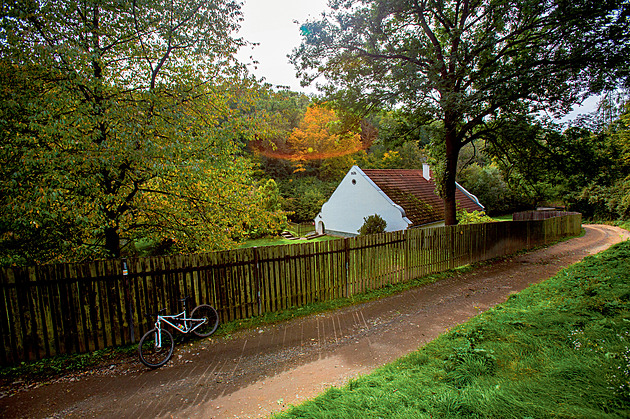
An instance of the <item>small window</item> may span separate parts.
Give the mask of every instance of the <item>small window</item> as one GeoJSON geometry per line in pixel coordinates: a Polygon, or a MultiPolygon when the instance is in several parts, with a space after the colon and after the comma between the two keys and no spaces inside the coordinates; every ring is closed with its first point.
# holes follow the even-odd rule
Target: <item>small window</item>
{"type": "Polygon", "coordinates": [[[352,179],[352,184],[355,185],[356,185],[356,179],[352,179]]]}

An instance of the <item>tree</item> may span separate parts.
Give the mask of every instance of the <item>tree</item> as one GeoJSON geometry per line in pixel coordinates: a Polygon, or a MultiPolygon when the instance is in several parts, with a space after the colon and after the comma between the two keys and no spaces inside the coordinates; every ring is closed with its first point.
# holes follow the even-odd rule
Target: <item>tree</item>
{"type": "Polygon", "coordinates": [[[433,169],[440,173],[446,225],[456,224],[455,179],[458,156],[462,146],[479,138],[493,140],[492,131],[506,117],[516,114],[535,114],[544,110],[562,114],[587,91],[597,91],[629,75],[626,60],[630,50],[629,5],[626,0],[449,0],[330,0],[331,12],[316,21],[309,21],[301,26],[303,44],[292,53],[292,60],[306,84],[323,74],[328,83],[320,87],[339,105],[369,110],[382,105],[402,107],[424,126],[438,120],[442,152],[439,166],[433,169]]]}
{"type": "Polygon", "coordinates": [[[340,120],[332,109],[321,105],[311,105],[307,109],[302,120],[297,127],[292,130],[288,141],[296,157],[300,159],[322,159],[340,154],[347,154],[355,152],[361,149],[360,135],[355,133],[343,131],[340,120]]]}
{"type": "Polygon", "coordinates": [[[423,147],[427,145],[431,142],[430,133],[427,126],[423,125],[424,121],[416,115],[410,114],[401,109],[394,109],[376,113],[373,117],[375,125],[379,128],[379,141],[390,148],[399,147],[406,143],[414,142],[423,147]]]}
{"type": "Polygon", "coordinates": [[[362,144],[360,134],[345,130],[341,121],[332,109],[321,105],[311,105],[307,109],[303,119],[297,127],[293,129],[287,141],[293,153],[292,158],[298,162],[298,171],[306,170],[304,166],[308,162],[317,161],[320,166],[320,174],[323,179],[336,179],[343,176],[352,165],[352,161],[348,156],[362,149],[362,144]]]}
{"type": "Polygon", "coordinates": [[[297,127],[302,120],[307,109],[311,102],[311,98],[305,94],[286,90],[274,91],[270,86],[266,85],[261,87],[258,97],[255,102],[255,111],[267,123],[265,131],[257,133],[257,140],[264,141],[273,141],[286,139],[293,129],[297,127]]]}
{"type": "Polygon", "coordinates": [[[287,224],[287,218],[286,214],[282,209],[282,199],[277,183],[272,179],[268,179],[257,191],[257,206],[265,210],[260,217],[250,219],[247,224],[248,237],[253,239],[271,235],[276,235],[286,228],[287,224]]]}
{"type": "Polygon", "coordinates": [[[314,176],[300,176],[278,185],[283,197],[283,209],[289,214],[289,218],[294,222],[312,222],[317,215],[321,210],[322,205],[328,200],[338,185],[338,182],[325,182],[314,176]]]}
{"type": "Polygon", "coordinates": [[[248,146],[253,153],[252,158],[259,163],[264,172],[263,177],[272,177],[277,181],[281,181],[291,176],[294,169],[291,161],[292,151],[287,143],[287,139],[303,118],[311,99],[306,95],[286,90],[275,91],[269,86],[263,86],[257,96],[252,116],[258,120],[263,121],[262,129],[256,129],[256,138],[248,146]]]}
{"type": "MultiPolygon", "coordinates": [[[[476,196],[483,204],[485,208],[485,212],[490,215],[500,215],[509,213],[529,207],[532,203],[526,202],[527,195],[513,191],[504,180],[503,175],[498,166],[494,164],[481,166],[477,163],[473,163],[463,169],[460,173],[458,182],[467,190],[476,196]]],[[[459,223],[461,223],[461,218],[458,214],[459,223]]]]}
{"type": "Polygon", "coordinates": [[[241,16],[238,2],[210,0],[181,2],[146,0],[123,1],[87,0],[82,2],[17,0],[3,3],[0,18],[0,94],[5,96],[0,112],[9,120],[2,130],[2,200],[0,242],[3,254],[25,251],[27,261],[77,260],[89,257],[116,257],[140,237],[156,241],[171,240],[182,250],[206,250],[229,247],[234,239],[243,235],[243,222],[257,215],[254,183],[250,178],[251,164],[240,156],[234,139],[248,134],[247,119],[241,118],[240,108],[249,91],[248,81],[232,58],[241,41],[232,37],[241,16]]]}
{"type": "Polygon", "coordinates": [[[385,220],[377,214],[364,217],[364,223],[358,231],[359,235],[363,236],[373,234],[377,234],[384,233],[386,230],[387,224],[385,220]]]}
{"type": "Polygon", "coordinates": [[[567,200],[572,209],[582,212],[585,218],[600,220],[627,220],[630,214],[630,105],[626,104],[624,113],[605,127],[594,133],[586,129],[574,127],[569,128],[554,146],[560,148],[572,157],[568,166],[563,168],[563,182],[570,191],[567,195],[567,200]]]}
{"type": "Polygon", "coordinates": [[[460,171],[460,182],[470,191],[478,196],[487,208],[489,212],[517,202],[509,197],[529,197],[530,204],[563,205],[569,209],[581,212],[585,218],[606,219],[622,218],[626,211],[628,199],[624,199],[628,186],[627,180],[630,173],[630,160],[628,156],[628,117],[627,113],[605,126],[582,120],[580,126],[575,125],[567,127],[550,124],[544,124],[531,118],[513,118],[510,124],[504,124],[494,132],[498,139],[480,149],[481,155],[491,160],[491,165],[486,161],[483,167],[474,164],[460,171]],[[502,176],[509,186],[507,191],[499,181],[502,176]]]}

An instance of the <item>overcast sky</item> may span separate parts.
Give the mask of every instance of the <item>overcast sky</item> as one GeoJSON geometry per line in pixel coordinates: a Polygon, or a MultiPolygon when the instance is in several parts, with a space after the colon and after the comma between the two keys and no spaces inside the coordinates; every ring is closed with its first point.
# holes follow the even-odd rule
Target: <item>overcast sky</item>
{"type": "Polygon", "coordinates": [[[250,66],[250,71],[258,77],[265,77],[266,81],[273,85],[282,85],[289,86],[292,91],[316,92],[314,87],[304,89],[300,87],[299,81],[295,76],[296,71],[288,61],[287,55],[300,44],[299,25],[293,21],[302,23],[309,19],[318,18],[326,8],[327,0],[245,0],[242,9],[244,19],[239,35],[249,42],[261,43],[255,47],[242,49],[239,55],[240,61],[249,62],[250,55],[259,62],[257,70],[250,66]]]}

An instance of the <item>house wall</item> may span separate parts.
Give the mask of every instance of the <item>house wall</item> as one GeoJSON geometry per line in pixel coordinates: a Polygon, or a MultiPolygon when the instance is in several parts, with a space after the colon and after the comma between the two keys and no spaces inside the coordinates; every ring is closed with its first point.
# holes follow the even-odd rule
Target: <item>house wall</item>
{"type": "Polygon", "coordinates": [[[358,167],[354,166],[343,179],[331,197],[322,207],[321,211],[314,221],[318,232],[346,237],[358,235],[358,231],[364,223],[364,218],[376,214],[383,218],[387,224],[386,231],[388,232],[406,229],[411,223],[404,215],[403,209],[388,198],[358,167]]]}

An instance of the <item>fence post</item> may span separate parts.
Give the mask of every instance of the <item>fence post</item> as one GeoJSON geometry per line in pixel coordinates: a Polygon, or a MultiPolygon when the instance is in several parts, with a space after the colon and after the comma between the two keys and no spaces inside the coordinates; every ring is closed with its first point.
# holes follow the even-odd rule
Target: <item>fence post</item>
{"type": "Polygon", "coordinates": [[[253,268],[253,273],[257,303],[258,311],[258,315],[262,315],[261,288],[259,270],[259,256],[258,249],[255,245],[253,248],[254,263],[253,268]]]}
{"type": "Polygon", "coordinates": [[[123,277],[123,281],[125,300],[125,304],[127,308],[127,321],[129,325],[130,335],[130,339],[131,343],[135,343],[135,332],[133,320],[133,305],[131,299],[130,290],[130,286],[131,286],[128,274],[128,270],[127,259],[122,259],[123,266],[122,273],[123,277]]]}
{"type": "Polygon", "coordinates": [[[345,270],[345,297],[349,297],[350,288],[349,283],[349,262],[350,258],[349,251],[349,238],[344,238],[344,248],[345,270]]]}
{"type": "Polygon", "coordinates": [[[410,262],[409,261],[410,253],[410,249],[408,233],[408,228],[403,231],[403,244],[404,266],[404,271],[403,282],[408,282],[411,278],[411,274],[409,271],[410,262]]]}
{"type": "Polygon", "coordinates": [[[454,269],[456,266],[456,243],[455,245],[456,237],[456,227],[454,224],[453,226],[449,226],[450,234],[449,233],[450,247],[450,254],[449,269],[454,269]]]}

